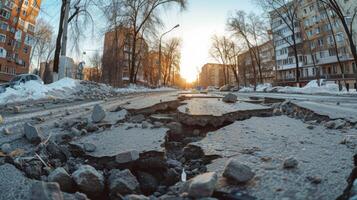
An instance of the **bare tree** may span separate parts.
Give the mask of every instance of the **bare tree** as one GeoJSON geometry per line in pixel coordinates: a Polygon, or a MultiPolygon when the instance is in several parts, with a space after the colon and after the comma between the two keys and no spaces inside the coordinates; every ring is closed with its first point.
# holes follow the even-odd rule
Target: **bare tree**
{"type": "Polygon", "coordinates": [[[48,22],[43,19],[38,19],[37,24],[34,35],[34,44],[32,48],[33,48],[30,56],[30,61],[33,61],[35,57],[37,60],[37,69],[40,65],[40,62],[47,58],[46,53],[52,49],[53,33],[53,28],[48,22]]]}
{"type": "Polygon", "coordinates": [[[63,38],[64,31],[65,25],[67,23],[71,26],[71,30],[73,30],[72,36],[74,37],[75,44],[78,44],[78,40],[84,35],[80,33],[85,29],[82,29],[92,22],[93,25],[93,20],[92,16],[89,11],[90,6],[96,5],[94,1],[90,0],[61,0],[60,17],[58,29],[54,59],[54,63],[53,70],[54,72],[58,73],[59,61],[60,55],[62,48],[61,41],[68,38],[63,38]],[[66,6],[68,2],[72,2],[69,13],[68,21],[66,22],[66,6]]]}
{"type": "MultiPolygon", "coordinates": [[[[356,41],[354,41],[354,37],[352,37],[356,34],[354,31],[354,21],[357,15],[357,7],[356,3],[353,3],[349,4],[353,7],[350,7],[346,8],[341,5],[340,1],[336,0],[321,0],[321,2],[325,4],[328,8],[334,12],[337,16],[342,25],[346,35],[348,39],[349,47],[356,65],[357,65],[357,56],[356,41]]],[[[357,82],[357,67],[355,66],[354,70],[356,82],[357,82]]]]}
{"type": "Polygon", "coordinates": [[[223,65],[224,79],[224,83],[228,85],[229,75],[229,70],[231,70],[235,78],[236,85],[237,84],[239,84],[238,67],[238,56],[241,51],[238,47],[232,40],[225,36],[220,37],[216,35],[215,34],[212,38],[212,45],[210,51],[210,55],[220,63],[223,65]]]}
{"type": "Polygon", "coordinates": [[[256,13],[251,13],[247,16],[248,22],[248,31],[250,35],[254,48],[252,50],[256,63],[258,67],[259,77],[259,81],[262,85],[263,83],[262,66],[260,54],[260,49],[259,45],[264,41],[268,40],[267,33],[267,26],[265,22],[262,17],[255,14],[256,13]]]}
{"type": "Polygon", "coordinates": [[[101,78],[102,70],[102,57],[99,52],[100,51],[95,51],[95,52],[90,58],[90,62],[92,66],[92,70],[90,70],[92,74],[90,74],[90,79],[91,81],[100,82],[101,78]]]}
{"type": "Polygon", "coordinates": [[[187,2],[186,0],[121,0],[122,5],[123,19],[130,27],[133,32],[131,44],[131,58],[129,68],[129,74],[130,82],[134,84],[134,78],[137,65],[137,40],[141,37],[143,29],[154,32],[157,26],[162,24],[161,20],[158,13],[158,9],[162,6],[168,6],[174,4],[178,4],[182,9],[186,8],[187,2]]]}
{"type": "Polygon", "coordinates": [[[254,85],[254,89],[256,89],[257,83],[257,79],[256,74],[257,76],[256,70],[255,61],[259,56],[257,50],[259,49],[255,47],[251,41],[250,36],[251,30],[251,26],[247,21],[247,16],[245,12],[243,11],[237,11],[235,15],[230,17],[227,24],[230,31],[234,32],[237,37],[245,42],[245,44],[248,48],[249,53],[251,61],[253,72],[254,85]]]}
{"type": "MultiPolygon", "coordinates": [[[[272,18],[277,18],[282,23],[278,25],[284,24],[287,27],[291,34],[290,36],[286,37],[281,33],[273,30],[274,34],[274,38],[278,38],[282,40],[288,44],[290,49],[293,51],[295,59],[295,71],[296,77],[295,75],[296,85],[300,85],[299,57],[299,52],[298,39],[302,37],[297,34],[300,26],[300,21],[298,13],[300,5],[300,1],[282,0],[257,0],[260,6],[262,6],[265,11],[269,13],[272,18]]],[[[272,24],[272,29],[276,29],[275,24],[272,24]]]]}
{"type": "Polygon", "coordinates": [[[163,74],[164,86],[165,86],[170,83],[171,76],[173,78],[174,78],[174,74],[177,69],[179,69],[181,54],[180,50],[181,46],[181,40],[178,38],[171,38],[165,45],[163,49],[164,60],[163,65],[164,63],[163,74]]]}

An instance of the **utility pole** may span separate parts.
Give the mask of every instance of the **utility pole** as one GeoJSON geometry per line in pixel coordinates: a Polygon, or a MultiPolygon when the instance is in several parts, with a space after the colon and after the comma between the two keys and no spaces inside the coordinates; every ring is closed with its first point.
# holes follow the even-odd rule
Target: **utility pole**
{"type": "Polygon", "coordinates": [[[62,41],[61,54],[62,56],[66,56],[67,43],[68,35],[68,22],[69,16],[70,4],[70,0],[66,0],[65,15],[64,14],[63,30],[62,41]]]}

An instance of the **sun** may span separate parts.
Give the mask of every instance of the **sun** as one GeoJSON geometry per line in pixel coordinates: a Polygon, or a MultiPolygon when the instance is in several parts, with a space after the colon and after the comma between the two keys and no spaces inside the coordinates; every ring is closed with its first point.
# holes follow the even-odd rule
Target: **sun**
{"type": "Polygon", "coordinates": [[[183,68],[181,72],[181,74],[182,78],[183,78],[189,83],[191,83],[197,80],[197,73],[196,71],[188,70],[186,69],[188,68],[183,68]]]}

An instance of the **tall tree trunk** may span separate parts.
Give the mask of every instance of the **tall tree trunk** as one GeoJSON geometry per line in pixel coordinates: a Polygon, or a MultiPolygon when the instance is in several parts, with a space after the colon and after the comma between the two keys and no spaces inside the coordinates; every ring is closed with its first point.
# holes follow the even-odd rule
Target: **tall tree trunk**
{"type": "Polygon", "coordinates": [[[60,19],[59,24],[57,37],[56,41],[56,45],[54,58],[53,71],[54,72],[58,73],[59,71],[59,63],[61,48],[62,36],[63,32],[63,28],[64,18],[66,6],[67,0],[62,0],[61,11],[60,15],[60,19]]]}
{"type": "Polygon", "coordinates": [[[137,35],[139,33],[134,32],[132,43],[132,50],[131,55],[132,53],[131,60],[131,66],[129,66],[129,79],[130,83],[135,83],[134,79],[136,63],[136,51],[137,35]]]}

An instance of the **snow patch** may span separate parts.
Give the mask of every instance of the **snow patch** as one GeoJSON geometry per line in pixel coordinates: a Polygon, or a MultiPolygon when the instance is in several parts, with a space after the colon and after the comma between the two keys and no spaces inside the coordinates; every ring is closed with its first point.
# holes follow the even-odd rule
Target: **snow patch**
{"type": "MultiPolygon", "coordinates": [[[[320,87],[317,80],[312,80],[305,86],[301,88],[297,87],[289,87],[291,86],[282,87],[280,86],[272,87],[271,84],[265,84],[257,85],[256,92],[275,92],[279,93],[300,94],[331,94],[335,95],[352,94],[357,94],[356,91],[357,90],[353,90],[347,91],[345,87],[342,91],[339,90],[339,86],[337,84],[329,82],[324,80],[320,80],[320,87]]],[[[245,87],[238,91],[240,92],[254,92],[254,87],[250,86],[251,87],[245,87]]]]}
{"type": "Polygon", "coordinates": [[[48,85],[44,85],[38,82],[34,81],[30,81],[15,87],[11,88],[6,88],[5,92],[0,93],[0,105],[2,104],[18,102],[22,102],[30,100],[48,99],[69,98],[77,98],[85,95],[92,96],[99,93],[105,96],[111,96],[117,94],[142,93],[141,92],[168,91],[174,90],[176,89],[164,87],[163,88],[151,89],[143,86],[131,85],[125,88],[119,88],[117,89],[107,85],[103,84],[86,81],[75,80],[70,78],[64,78],[48,85]]]}

